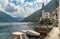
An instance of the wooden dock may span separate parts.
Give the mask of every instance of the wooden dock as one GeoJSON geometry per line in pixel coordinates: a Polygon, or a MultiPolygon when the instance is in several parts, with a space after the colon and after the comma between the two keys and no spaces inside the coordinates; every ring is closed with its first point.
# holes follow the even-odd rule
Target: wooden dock
{"type": "Polygon", "coordinates": [[[47,34],[48,35],[44,38],[47,39],[59,39],[59,28],[55,27],[47,34]]]}

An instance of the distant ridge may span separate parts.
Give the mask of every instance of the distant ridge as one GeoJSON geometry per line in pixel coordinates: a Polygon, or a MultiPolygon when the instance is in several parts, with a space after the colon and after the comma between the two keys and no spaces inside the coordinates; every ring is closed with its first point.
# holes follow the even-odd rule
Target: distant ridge
{"type": "Polygon", "coordinates": [[[22,20],[24,18],[18,17],[20,18],[15,18],[9,15],[2,11],[0,11],[0,22],[18,22],[22,20]]]}

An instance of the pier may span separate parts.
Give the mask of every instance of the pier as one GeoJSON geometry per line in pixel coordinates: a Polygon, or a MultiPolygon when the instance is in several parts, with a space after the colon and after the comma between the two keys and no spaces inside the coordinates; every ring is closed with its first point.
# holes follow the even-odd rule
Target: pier
{"type": "Polygon", "coordinates": [[[42,39],[43,38],[43,39],[59,39],[59,28],[58,27],[53,27],[48,33],[47,32],[45,36],[42,34],[41,33],[39,34],[39,33],[31,30],[25,30],[25,31],[23,30],[23,32],[13,32],[11,36],[10,39],[29,39],[33,36],[37,37],[36,39],[39,38],[39,39],[42,39]],[[38,38],[37,36],[39,36],[38,38]],[[40,34],[41,34],[41,35],[40,34]],[[29,36],[28,36],[29,35],[29,36]],[[43,37],[44,36],[44,37],[43,37]]]}
{"type": "Polygon", "coordinates": [[[47,35],[45,38],[46,39],[59,39],[59,28],[58,27],[54,27],[47,35]]]}

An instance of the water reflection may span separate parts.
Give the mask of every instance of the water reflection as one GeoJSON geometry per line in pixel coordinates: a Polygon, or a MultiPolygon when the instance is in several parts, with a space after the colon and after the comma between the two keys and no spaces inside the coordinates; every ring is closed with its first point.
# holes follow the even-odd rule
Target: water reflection
{"type": "Polygon", "coordinates": [[[40,24],[34,23],[30,23],[32,22],[28,23],[24,22],[26,23],[0,23],[0,39],[9,39],[12,32],[14,32],[24,30],[34,30],[34,26],[38,26],[40,24]]]}

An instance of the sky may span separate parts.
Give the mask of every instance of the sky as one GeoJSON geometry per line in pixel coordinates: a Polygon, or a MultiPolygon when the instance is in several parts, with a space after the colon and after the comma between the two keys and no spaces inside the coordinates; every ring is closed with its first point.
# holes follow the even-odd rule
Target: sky
{"type": "Polygon", "coordinates": [[[44,1],[44,5],[46,5],[52,0],[0,0],[0,11],[6,12],[6,14],[8,14],[13,17],[26,17],[30,15],[36,11],[40,9],[41,9],[42,4],[44,1]]]}

